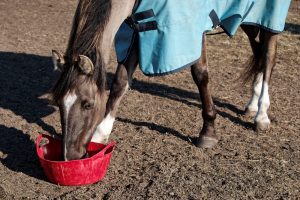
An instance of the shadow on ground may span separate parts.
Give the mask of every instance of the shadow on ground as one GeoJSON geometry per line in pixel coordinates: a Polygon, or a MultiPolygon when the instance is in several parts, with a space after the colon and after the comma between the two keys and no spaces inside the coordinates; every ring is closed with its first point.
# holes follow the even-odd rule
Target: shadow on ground
{"type": "Polygon", "coordinates": [[[1,82],[0,87],[0,107],[6,109],[10,110],[18,116],[20,116],[25,119],[29,123],[36,123],[44,130],[53,134],[55,131],[52,126],[45,123],[42,118],[47,116],[55,112],[55,108],[51,107],[46,99],[42,99],[41,96],[46,94],[50,89],[56,75],[53,69],[50,57],[38,56],[29,54],[5,52],[0,52],[0,78],[1,82]]]}
{"type": "MultiPolygon", "coordinates": [[[[52,126],[45,123],[42,118],[52,114],[55,110],[46,99],[39,98],[49,92],[59,72],[54,72],[50,57],[39,56],[35,55],[6,52],[0,52],[0,62],[1,70],[0,79],[2,83],[0,86],[0,107],[10,110],[19,116],[21,116],[29,123],[36,123],[47,132],[55,135],[55,131],[52,126]]],[[[195,100],[199,101],[198,93],[185,90],[158,83],[149,83],[134,79],[132,89],[137,90],[142,93],[146,93],[181,102],[191,106],[200,107],[201,103],[195,103],[195,100]]],[[[218,110],[219,115],[229,120],[246,128],[252,128],[253,124],[244,121],[237,117],[233,116],[228,113],[218,110]]],[[[225,108],[239,115],[243,114],[243,111],[231,104],[215,98],[214,101],[215,105],[220,108],[225,108]]],[[[108,73],[109,80],[112,80],[113,74],[108,73]]]]}
{"type": "MultiPolygon", "coordinates": [[[[26,121],[28,124],[33,123],[37,124],[45,131],[53,134],[55,131],[53,127],[41,119],[55,112],[54,108],[48,104],[48,100],[40,98],[41,96],[47,93],[50,89],[56,75],[57,75],[53,70],[50,57],[39,56],[30,54],[6,52],[0,52],[0,78],[1,82],[0,87],[0,107],[6,110],[9,110],[26,121]]],[[[5,121],[1,120],[0,131],[0,150],[3,154],[1,161],[5,166],[14,171],[23,173],[36,178],[41,179],[45,178],[39,164],[35,151],[35,146],[33,141],[31,141],[29,135],[18,129],[6,127],[15,122],[5,121]]],[[[28,126],[25,122],[24,126],[28,126]]]]}
{"type": "Polygon", "coordinates": [[[293,34],[300,34],[300,26],[299,24],[287,23],[285,25],[285,31],[287,31],[293,34]]]}
{"type": "Polygon", "coordinates": [[[0,124],[0,150],[3,154],[0,159],[1,159],[1,163],[11,170],[17,172],[21,172],[32,177],[42,180],[46,180],[46,179],[40,166],[38,158],[36,154],[34,142],[31,141],[29,136],[21,131],[14,128],[9,128],[0,124]]]}
{"type": "MultiPolygon", "coordinates": [[[[142,93],[145,93],[173,100],[174,101],[179,101],[189,106],[193,106],[197,109],[201,109],[200,107],[202,106],[200,102],[200,98],[198,93],[185,90],[158,83],[149,83],[135,79],[134,79],[132,84],[131,89],[136,90],[142,93]],[[194,102],[198,101],[199,103],[194,102]]],[[[232,122],[241,126],[247,129],[254,129],[254,123],[244,121],[239,117],[234,116],[226,112],[222,111],[217,108],[225,108],[238,115],[243,115],[245,111],[238,108],[238,107],[227,102],[219,98],[214,98],[214,103],[217,109],[217,113],[222,117],[227,119],[232,122]]],[[[153,123],[141,122],[131,122],[131,124],[138,125],[144,125],[149,128],[157,131],[161,133],[166,132],[167,127],[161,127],[158,125],[153,126],[153,123]]],[[[170,131],[183,140],[187,140],[187,138],[178,133],[174,130],[170,131]]],[[[109,73],[108,78],[110,81],[113,80],[113,74],[109,73]]],[[[120,119],[120,121],[127,122],[131,121],[125,120],[120,119]]]]}

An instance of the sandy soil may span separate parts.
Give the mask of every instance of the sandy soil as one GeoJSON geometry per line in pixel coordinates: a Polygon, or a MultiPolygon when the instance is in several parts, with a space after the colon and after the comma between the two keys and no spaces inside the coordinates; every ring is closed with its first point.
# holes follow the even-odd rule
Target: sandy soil
{"type": "MultiPolygon", "coordinates": [[[[300,22],[299,1],[289,13],[286,31],[280,35],[277,65],[274,71],[270,90],[271,102],[270,114],[272,121],[272,128],[265,133],[256,133],[253,129],[253,120],[240,115],[250,96],[250,86],[242,87],[240,82],[235,81],[243,69],[243,66],[251,52],[246,37],[240,30],[233,40],[224,35],[209,36],[210,83],[218,113],[216,124],[217,131],[220,141],[216,148],[205,150],[194,147],[189,139],[198,135],[202,122],[200,105],[197,90],[192,80],[189,69],[169,76],[150,78],[143,76],[140,71],[135,74],[132,89],[126,95],[121,105],[111,138],[118,142],[106,176],[101,182],[83,187],[63,187],[49,183],[44,175],[36,156],[34,144],[39,132],[60,132],[59,116],[58,109],[48,104],[47,94],[58,74],[54,73],[49,52],[54,48],[63,51],[65,48],[75,7],[77,1],[73,0],[60,1],[56,0],[0,0],[0,127],[0,199],[300,199],[300,169],[300,70],[300,22]]],[[[112,53],[107,76],[112,77],[116,68],[116,62],[112,53]]]]}

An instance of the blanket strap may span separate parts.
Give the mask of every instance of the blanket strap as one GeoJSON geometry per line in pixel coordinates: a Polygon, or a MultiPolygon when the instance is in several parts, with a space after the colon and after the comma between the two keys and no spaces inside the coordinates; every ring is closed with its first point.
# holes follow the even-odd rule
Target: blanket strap
{"type": "Polygon", "coordinates": [[[154,11],[151,9],[145,11],[133,14],[126,19],[125,22],[126,23],[133,29],[137,32],[143,32],[152,30],[156,30],[157,28],[157,22],[155,21],[151,21],[139,23],[139,21],[146,19],[147,19],[151,18],[155,16],[154,11]]]}
{"type": "Polygon", "coordinates": [[[213,28],[212,26],[213,29],[218,27],[219,26],[221,22],[215,10],[212,10],[209,15],[209,17],[210,17],[213,24],[213,28]]]}
{"type": "Polygon", "coordinates": [[[132,11],[134,13],[137,9],[140,3],[140,0],[136,0],[132,11]]]}

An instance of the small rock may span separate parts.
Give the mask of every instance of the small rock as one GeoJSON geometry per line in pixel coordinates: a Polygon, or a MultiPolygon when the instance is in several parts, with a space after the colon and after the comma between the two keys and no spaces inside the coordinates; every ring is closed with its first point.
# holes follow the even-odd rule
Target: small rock
{"type": "Polygon", "coordinates": [[[3,189],[0,185],[0,197],[1,199],[5,199],[6,195],[6,193],[4,189],[4,187],[3,189]]]}
{"type": "Polygon", "coordinates": [[[6,154],[1,151],[0,152],[0,157],[1,159],[5,159],[7,156],[7,154],[6,154]]]}

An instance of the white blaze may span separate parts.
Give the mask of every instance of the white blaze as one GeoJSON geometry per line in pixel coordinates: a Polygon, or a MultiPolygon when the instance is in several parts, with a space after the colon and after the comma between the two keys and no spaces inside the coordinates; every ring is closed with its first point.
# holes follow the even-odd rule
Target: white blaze
{"type": "Polygon", "coordinates": [[[65,112],[66,116],[65,116],[67,119],[70,109],[75,102],[77,98],[77,95],[74,93],[68,93],[64,98],[64,103],[63,101],[65,108],[65,112]]]}
{"type": "MultiPolygon", "coordinates": [[[[65,126],[68,127],[67,122],[68,122],[67,118],[68,119],[69,112],[72,106],[75,102],[77,98],[77,95],[74,93],[68,93],[64,98],[63,102],[65,109],[65,114],[64,112],[65,116],[64,117],[66,121],[65,122],[65,126]]],[[[65,153],[64,157],[66,158],[66,142],[64,145],[64,155],[65,153]]],[[[65,134],[67,134],[66,132],[65,134]]]]}

